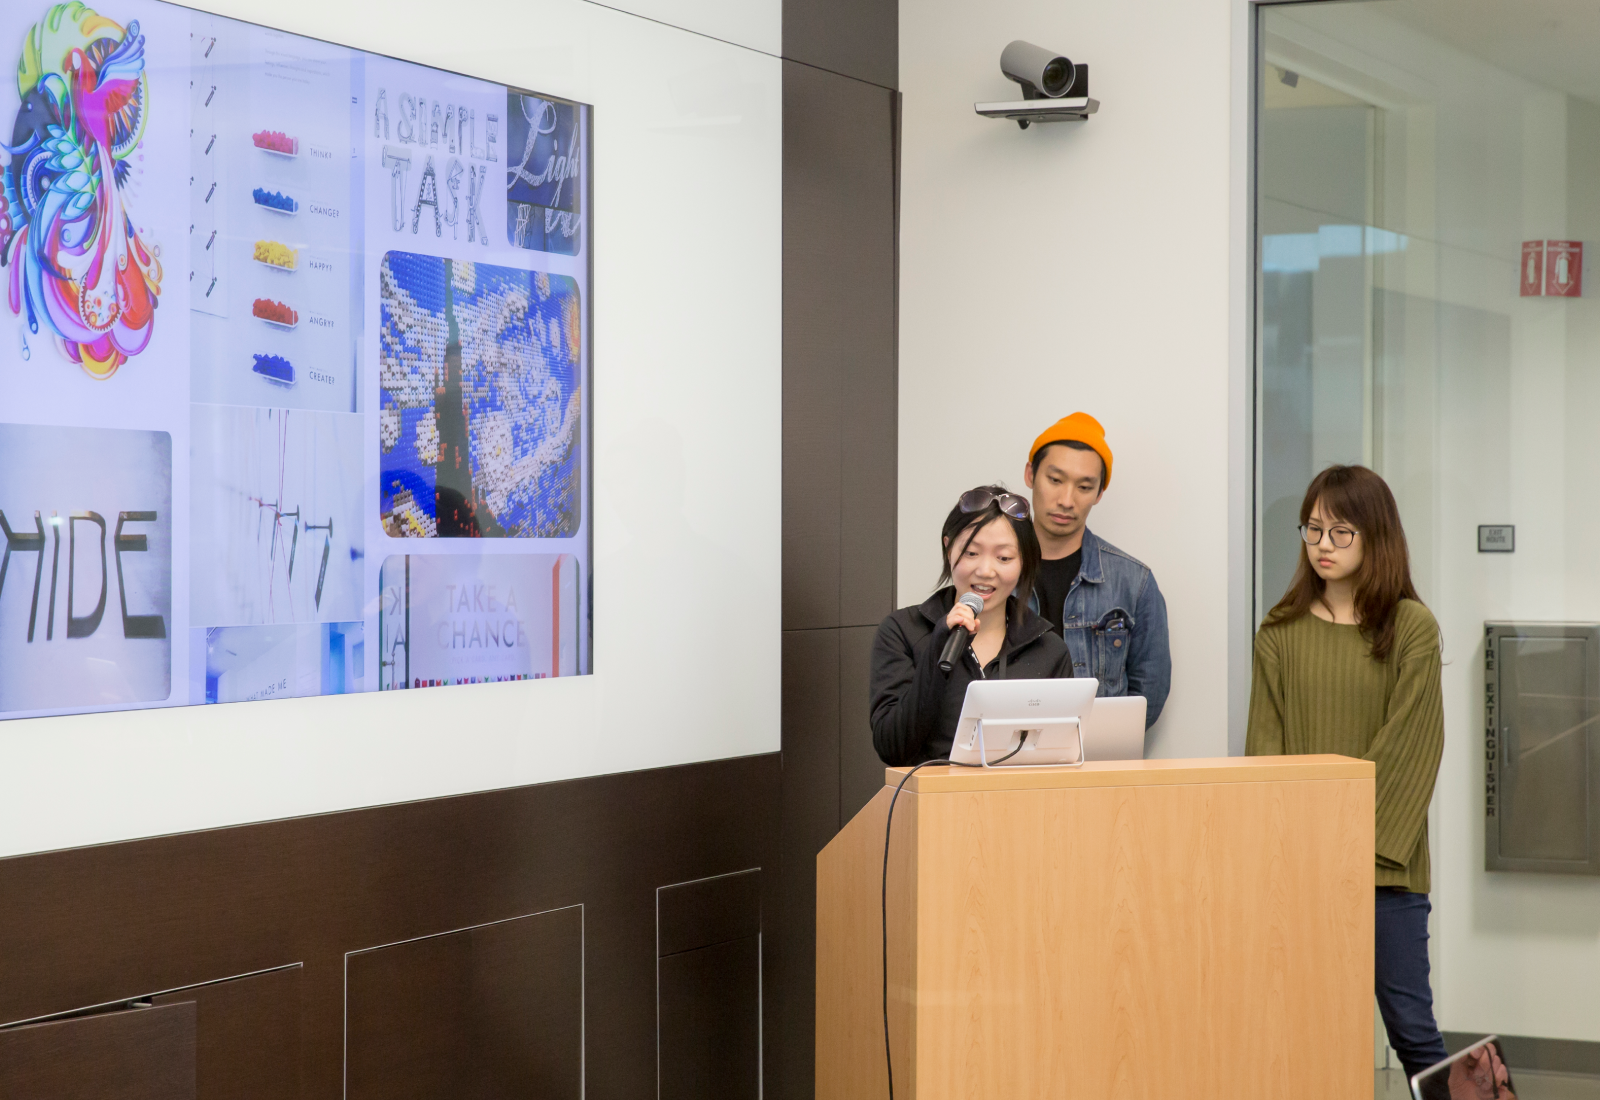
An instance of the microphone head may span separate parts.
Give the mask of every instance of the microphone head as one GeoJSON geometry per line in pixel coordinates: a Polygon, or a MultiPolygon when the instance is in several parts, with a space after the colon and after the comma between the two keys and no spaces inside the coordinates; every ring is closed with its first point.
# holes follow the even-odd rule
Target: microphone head
{"type": "Polygon", "coordinates": [[[982,598],[971,592],[962,595],[958,602],[968,607],[973,611],[975,615],[981,615],[984,609],[984,602],[982,598]]]}

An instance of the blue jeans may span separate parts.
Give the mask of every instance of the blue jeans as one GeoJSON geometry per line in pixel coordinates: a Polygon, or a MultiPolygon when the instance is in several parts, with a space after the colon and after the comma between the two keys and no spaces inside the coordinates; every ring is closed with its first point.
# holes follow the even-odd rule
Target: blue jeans
{"type": "Polygon", "coordinates": [[[1408,1078],[1448,1056],[1433,1013],[1428,952],[1428,918],[1432,907],[1428,896],[1381,886],[1376,891],[1375,928],[1375,991],[1390,1045],[1400,1059],[1408,1078]]]}

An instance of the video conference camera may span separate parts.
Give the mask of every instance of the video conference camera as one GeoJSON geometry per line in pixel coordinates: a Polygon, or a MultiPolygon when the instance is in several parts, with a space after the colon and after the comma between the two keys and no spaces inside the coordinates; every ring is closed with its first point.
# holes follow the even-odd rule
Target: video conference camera
{"type": "Polygon", "coordinates": [[[1021,86],[1023,97],[1020,101],[973,104],[977,113],[985,117],[1013,120],[1024,130],[1033,122],[1082,121],[1098,110],[1099,102],[1088,97],[1088,65],[1075,63],[1065,56],[1023,40],[1013,40],[1002,52],[1000,66],[1004,75],[1021,86]]]}
{"type": "Polygon", "coordinates": [[[1005,76],[1021,85],[1025,99],[1061,98],[1072,88],[1077,78],[1077,66],[1068,58],[1023,40],[1014,40],[1001,52],[1000,67],[1005,76]]]}

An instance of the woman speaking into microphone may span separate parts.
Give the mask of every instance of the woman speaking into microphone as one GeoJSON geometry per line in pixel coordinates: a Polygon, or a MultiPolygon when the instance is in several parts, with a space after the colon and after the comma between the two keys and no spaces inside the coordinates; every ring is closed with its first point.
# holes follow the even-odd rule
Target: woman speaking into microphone
{"type": "Polygon", "coordinates": [[[964,493],[943,524],[941,540],[942,569],[936,591],[922,604],[899,609],[882,620],[874,642],[871,669],[871,722],[875,749],[886,765],[903,766],[949,757],[968,683],[978,678],[1027,679],[1071,677],[1071,660],[1063,638],[1053,633],[1049,622],[1027,608],[1041,556],[1026,500],[998,486],[982,486],[964,493]]]}

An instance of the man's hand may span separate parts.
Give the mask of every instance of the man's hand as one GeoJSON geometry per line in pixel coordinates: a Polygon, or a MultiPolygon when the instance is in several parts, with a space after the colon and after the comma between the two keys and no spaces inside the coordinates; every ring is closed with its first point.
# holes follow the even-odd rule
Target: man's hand
{"type": "Polygon", "coordinates": [[[1516,1100],[1508,1087],[1509,1073],[1491,1044],[1475,1050],[1451,1065],[1448,1085],[1451,1100],[1516,1100]]]}

